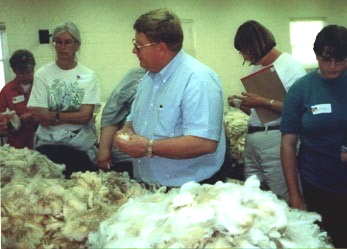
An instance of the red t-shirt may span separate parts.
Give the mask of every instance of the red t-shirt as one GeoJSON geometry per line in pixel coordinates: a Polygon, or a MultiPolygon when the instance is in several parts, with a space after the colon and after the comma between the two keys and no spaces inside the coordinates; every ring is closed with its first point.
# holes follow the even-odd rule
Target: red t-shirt
{"type": "MultiPolygon", "coordinates": [[[[7,108],[15,111],[18,116],[29,112],[27,105],[28,99],[29,101],[30,91],[25,93],[20,85],[14,80],[5,85],[0,94],[0,113],[5,111],[7,108]]],[[[21,125],[20,129],[16,131],[10,130],[7,137],[8,139],[8,144],[14,147],[18,148],[22,148],[26,147],[31,148],[33,147],[33,142],[34,136],[37,126],[37,122],[32,119],[26,120],[25,121],[21,119],[21,125]]]]}

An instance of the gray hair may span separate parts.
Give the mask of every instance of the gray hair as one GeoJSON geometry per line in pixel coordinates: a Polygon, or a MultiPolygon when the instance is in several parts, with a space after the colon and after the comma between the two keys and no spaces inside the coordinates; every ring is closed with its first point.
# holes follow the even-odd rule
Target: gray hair
{"type": "Polygon", "coordinates": [[[76,25],[72,22],[67,22],[65,23],[60,25],[55,28],[52,35],[53,41],[60,33],[67,32],[72,36],[74,40],[80,44],[81,44],[81,41],[80,32],[76,25]]]}

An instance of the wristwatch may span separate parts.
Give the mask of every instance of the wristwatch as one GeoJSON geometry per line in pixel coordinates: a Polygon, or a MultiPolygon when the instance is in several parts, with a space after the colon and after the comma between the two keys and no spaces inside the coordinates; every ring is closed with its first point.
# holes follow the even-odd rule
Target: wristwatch
{"type": "Polygon", "coordinates": [[[347,146],[343,145],[342,147],[341,145],[341,152],[347,152],[347,146]]]}
{"type": "Polygon", "coordinates": [[[152,157],[153,155],[153,146],[154,140],[153,139],[149,140],[149,141],[147,145],[147,152],[146,156],[148,157],[152,157]]]}

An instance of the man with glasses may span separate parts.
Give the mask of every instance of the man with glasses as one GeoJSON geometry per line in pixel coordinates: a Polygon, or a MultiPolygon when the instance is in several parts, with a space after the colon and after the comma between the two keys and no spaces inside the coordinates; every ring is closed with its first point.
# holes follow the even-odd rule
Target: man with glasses
{"type": "Polygon", "coordinates": [[[33,147],[33,140],[36,128],[38,123],[34,119],[31,111],[28,110],[27,105],[32,87],[35,62],[33,54],[27,50],[22,49],[14,52],[9,60],[11,68],[15,74],[15,79],[4,86],[0,93],[0,136],[7,138],[7,143],[12,146],[18,148],[22,148],[26,147],[31,148],[33,147]],[[9,120],[14,120],[17,116],[17,121],[15,125],[9,120]]]}
{"type": "Polygon", "coordinates": [[[346,229],[341,228],[347,224],[347,166],[344,157],[347,150],[343,151],[347,143],[347,59],[347,28],[342,26],[330,25],[322,29],[317,36],[314,45],[314,49],[317,59],[319,68],[303,77],[294,84],[287,94],[282,115],[281,131],[282,135],[282,163],[288,186],[291,207],[305,209],[316,212],[322,215],[321,227],[329,233],[336,248],[347,248],[346,229]],[[301,142],[298,157],[296,149],[299,138],[301,142]],[[302,194],[299,188],[298,171],[302,188],[302,194]]]}
{"type": "Polygon", "coordinates": [[[114,144],[122,151],[134,158],[134,176],[141,181],[148,183],[169,186],[179,186],[189,181],[214,183],[216,179],[212,177],[220,168],[224,160],[225,148],[225,138],[223,126],[223,94],[219,79],[215,72],[182,50],[183,34],[180,22],[177,16],[168,10],[158,9],[147,13],[139,17],[134,24],[135,34],[133,53],[138,57],[141,67],[149,71],[140,82],[137,95],[132,106],[131,112],[123,129],[117,133],[114,139],[114,144]]]}

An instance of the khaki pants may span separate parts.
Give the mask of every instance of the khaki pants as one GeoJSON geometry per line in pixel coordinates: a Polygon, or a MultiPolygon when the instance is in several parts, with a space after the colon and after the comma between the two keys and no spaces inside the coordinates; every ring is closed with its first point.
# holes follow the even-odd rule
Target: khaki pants
{"type": "Polygon", "coordinates": [[[256,175],[262,183],[266,183],[272,192],[273,192],[279,197],[288,201],[288,192],[287,187],[283,173],[281,163],[280,156],[281,134],[280,130],[271,130],[267,131],[264,131],[252,133],[247,135],[245,149],[244,153],[245,163],[245,176],[246,178],[252,175],[256,175]]]}

